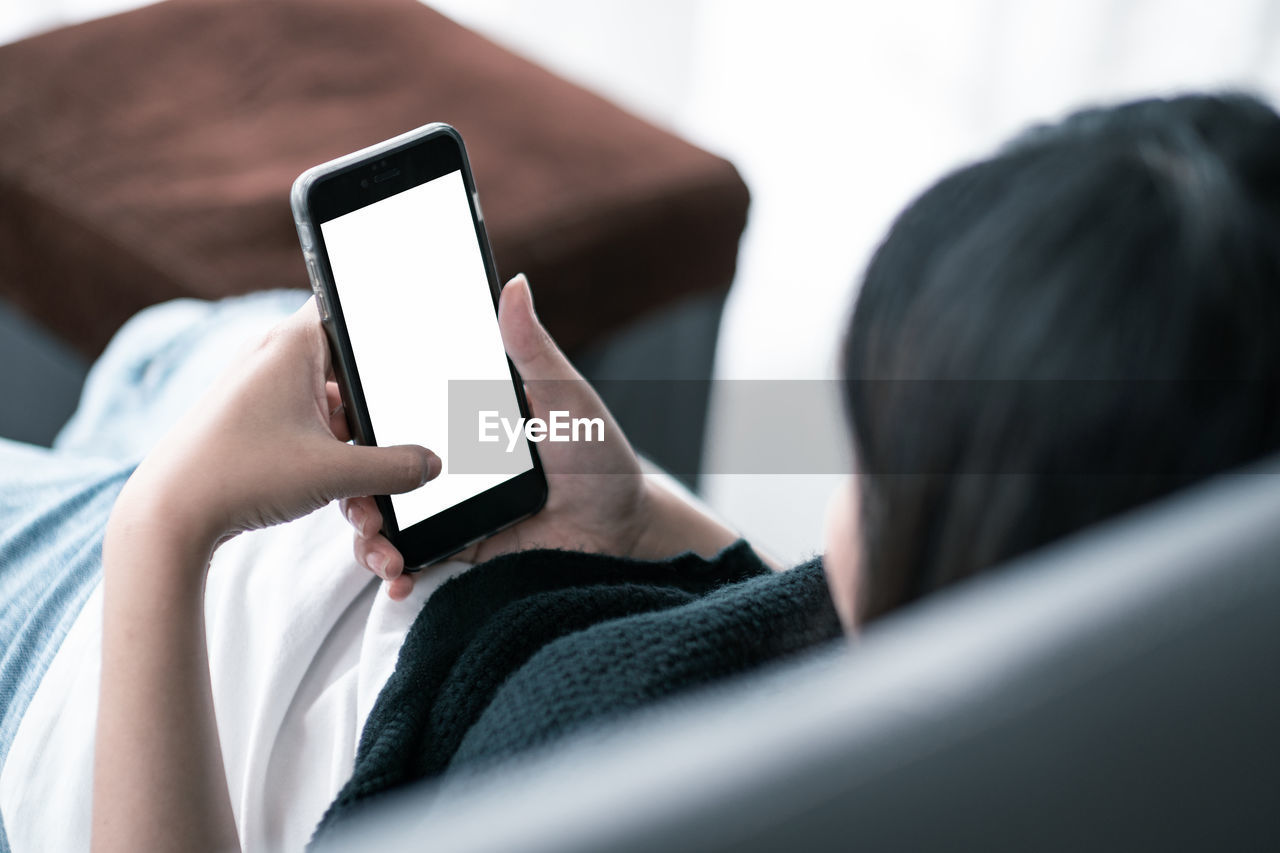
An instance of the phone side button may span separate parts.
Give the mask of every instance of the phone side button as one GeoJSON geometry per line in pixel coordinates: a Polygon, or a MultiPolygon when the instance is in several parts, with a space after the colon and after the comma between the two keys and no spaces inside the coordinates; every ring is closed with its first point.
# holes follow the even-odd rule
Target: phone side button
{"type": "Polygon", "coordinates": [[[330,320],[330,315],[326,300],[322,291],[316,290],[315,294],[317,305],[322,322],[326,322],[330,320]]]}

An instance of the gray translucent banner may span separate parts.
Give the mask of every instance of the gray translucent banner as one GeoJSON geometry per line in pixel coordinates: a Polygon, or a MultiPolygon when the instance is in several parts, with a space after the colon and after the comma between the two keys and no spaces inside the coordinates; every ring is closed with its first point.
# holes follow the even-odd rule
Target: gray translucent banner
{"type": "Polygon", "coordinates": [[[1268,383],[1237,381],[1186,381],[860,380],[679,380],[527,381],[525,387],[538,424],[520,423],[499,404],[507,382],[454,380],[449,391],[449,469],[456,473],[518,473],[512,441],[532,437],[549,473],[613,475],[633,473],[621,434],[597,405],[599,398],[625,402],[629,421],[619,426],[634,435],[678,435],[681,429],[701,430],[703,414],[710,411],[700,466],[701,474],[831,475],[853,472],[852,432],[845,413],[845,400],[851,394],[899,449],[891,461],[880,460],[878,471],[859,459],[862,474],[1060,474],[1095,476],[1178,475],[1182,459],[1164,459],[1158,451],[1162,445],[1177,446],[1202,433],[1205,442],[1242,442],[1271,429],[1266,406],[1257,406],[1259,424],[1243,424],[1222,416],[1247,394],[1280,402],[1280,390],[1268,383]],[[1051,431],[1057,439],[1052,453],[1031,456],[1018,450],[1033,431],[1051,431]],[[1108,449],[1145,444],[1133,436],[1147,436],[1153,452],[1127,453],[1108,449]]]}

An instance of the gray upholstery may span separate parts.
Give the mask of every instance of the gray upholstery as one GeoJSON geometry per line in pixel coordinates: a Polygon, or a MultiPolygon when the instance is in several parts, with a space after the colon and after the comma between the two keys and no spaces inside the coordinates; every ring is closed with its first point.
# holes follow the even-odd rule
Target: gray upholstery
{"type": "Polygon", "coordinates": [[[932,850],[1278,850],[1280,841],[1280,460],[1223,478],[1075,538],[883,622],[856,644],[697,698],[664,704],[638,721],[587,735],[566,746],[508,767],[469,790],[411,790],[339,839],[334,849],[489,851],[932,850]]]}

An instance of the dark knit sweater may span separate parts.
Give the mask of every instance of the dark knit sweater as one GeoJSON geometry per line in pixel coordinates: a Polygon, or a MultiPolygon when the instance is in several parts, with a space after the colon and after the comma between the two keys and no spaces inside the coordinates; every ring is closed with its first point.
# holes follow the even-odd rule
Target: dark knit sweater
{"type": "Polygon", "coordinates": [[[746,543],[738,542],[709,561],[690,553],[657,563],[563,551],[530,551],[499,557],[442,585],[427,602],[407,634],[394,672],[377,699],[363,730],[352,776],[320,821],[316,837],[357,810],[368,798],[412,782],[473,769],[548,742],[588,723],[613,717],[668,695],[739,673],[841,635],[818,559],[784,573],[769,572],[746,543]]]}

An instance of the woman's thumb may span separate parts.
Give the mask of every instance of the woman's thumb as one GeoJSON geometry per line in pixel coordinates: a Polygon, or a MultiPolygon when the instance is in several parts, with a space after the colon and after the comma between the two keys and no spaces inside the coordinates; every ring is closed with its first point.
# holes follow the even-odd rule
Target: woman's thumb
{"type": "Polygon", "coordinates": [[[339,453],[330,468],[335,498],[402,493],[414,490],[438,476],[442,469],[442,462],[436,454],[424,447],[413,445],[384,446],[338,445],[339,453]]]}
{"type": "Polygon", "coordinates": [[[580,376],[552,339],[536,316],[527,279],[523,274],[518,274],[503,288],[499,304],[499,324],[505,348],[524,380],[581,380],[580,376]]]}

